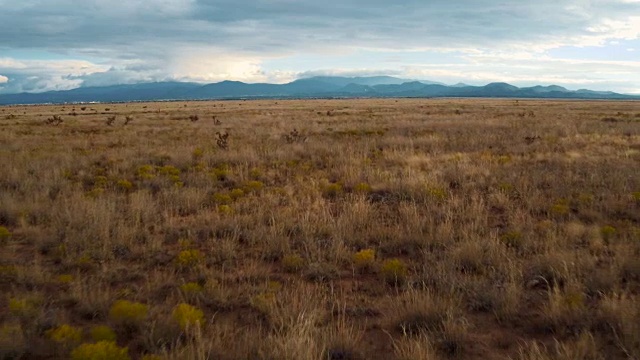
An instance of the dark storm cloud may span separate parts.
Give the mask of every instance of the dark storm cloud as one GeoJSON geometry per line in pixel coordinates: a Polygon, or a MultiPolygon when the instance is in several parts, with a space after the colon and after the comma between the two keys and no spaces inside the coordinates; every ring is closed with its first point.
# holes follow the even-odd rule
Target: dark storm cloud
{"type": "Polygon", "coordinates": [[[593,35],[594,29],[608,19],[624,19],[633,14],[640,14],[640,2],[620,1],[551,1],[521,2],[480,0],[472,1],[403,1],[399,2],[354,0],[348,1],[204,1],[177,0],[131,1],[26,0],[19,3],[12,1],[0,1],[0,46],[12,48],[42,48],[60,51],[74,49],[130,51],[134,53],[159,52],[165,42],[172,44],[207,44],[242,51],[268,52],[320,46],[363,46],[401,48],[423,46],[474,46],[510,42],[525,42],[593,35]]]}

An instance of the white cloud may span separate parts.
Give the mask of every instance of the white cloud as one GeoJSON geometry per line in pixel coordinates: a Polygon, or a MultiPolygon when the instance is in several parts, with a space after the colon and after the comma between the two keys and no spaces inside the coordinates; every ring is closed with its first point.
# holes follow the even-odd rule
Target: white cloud
{"type": "Polygon", "coordinates": [[[9,79],[8,78],[8,77],[1,75],[0,76],[0,84],[7,83],[9,79]]]}
{"type": "Polygon", "coordinates": [[[65,90],[75,88],[81,85],[82,81],[78,77],[89,75],[97,72],[106,71],[109,67],[80,60],[20,60],[9,58],[2,58],[0,61],[0,72],[12,78],[12,82],[6,82],[7,85],[3,87],[2,92],[6,93],[13,92],[37,92],[53,90],[65,90]]]}

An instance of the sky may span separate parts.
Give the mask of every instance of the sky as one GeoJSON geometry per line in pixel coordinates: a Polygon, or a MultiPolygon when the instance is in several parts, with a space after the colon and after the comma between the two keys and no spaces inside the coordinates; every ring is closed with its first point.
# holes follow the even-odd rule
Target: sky
{"type": "Polygon", "coordinates": [[[0,93],[35,92],[72,89],[78,87],[160,81],[188,81],[206,83],[228,80],[281,83],[316,75],[364,76],[371,75],[389,75],[409,79],[482,85],[492,82],[507,82],[517,86],[560,85],[574,90],[583,88],[640,94],[640,0],[395,0],[119,0],[0,0],[0,93]]]}

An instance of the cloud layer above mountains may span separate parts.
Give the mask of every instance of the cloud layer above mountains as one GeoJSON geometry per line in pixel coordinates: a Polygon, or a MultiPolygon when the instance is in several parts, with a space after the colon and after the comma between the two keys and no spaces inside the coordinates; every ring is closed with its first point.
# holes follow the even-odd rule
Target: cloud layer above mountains
{"type": "Polygon", "coordinates": [[[231,1],[227,0],[131,0],[125,1],[97,0],[0,0],[0,92],[38,91],[120,83],[172,80],[210,82],[228,79],[256,82],[283,82],[291,80],[306,72],[352,74],[393,74],[405,77],[453,82],[460,81],[478,82],[507,81],[518,84],[555,83],[575,88],[584,86],[628,92],[639,92],[640,75],[640,0],[542,0],[534,2],[513,2],[489,0],[433,1],[412,0],[393,3],[380,0],[344,0],[340,1],[280,0],[231,1]]]}

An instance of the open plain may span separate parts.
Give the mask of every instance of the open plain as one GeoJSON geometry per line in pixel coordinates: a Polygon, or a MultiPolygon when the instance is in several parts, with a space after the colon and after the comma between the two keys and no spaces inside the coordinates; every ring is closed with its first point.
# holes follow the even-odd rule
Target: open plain
{"type": "Polygon", "coordinates": [[[367,359],[640,359],[640,102],[464,99],[360,99],[356,100],[282,100],[61,105],[0,107],[0,359],[367,359]]]}

